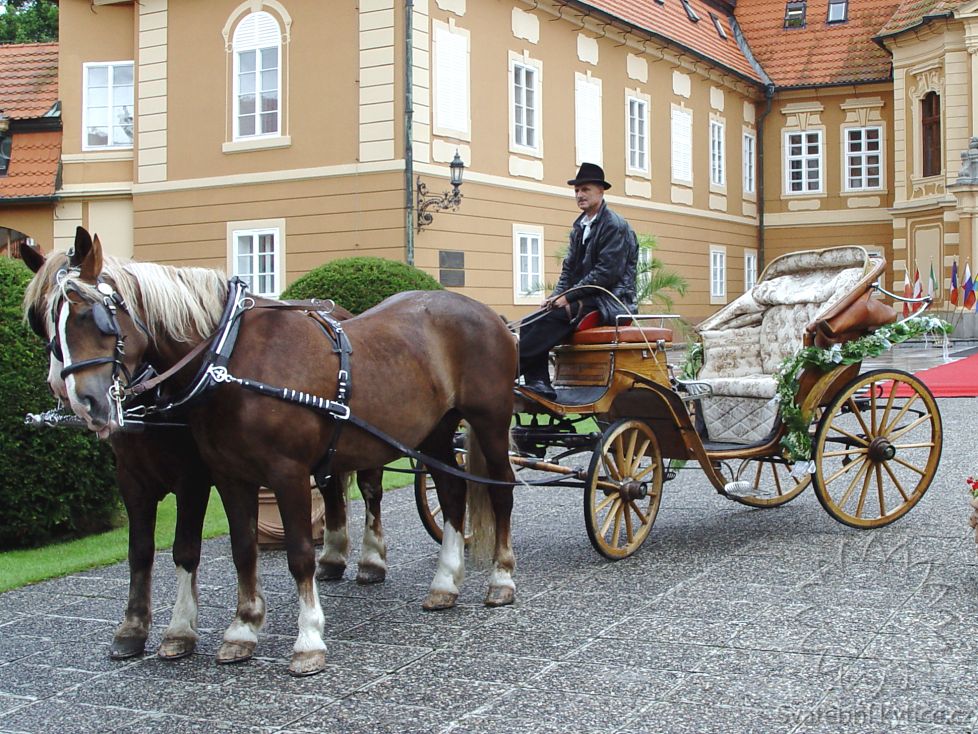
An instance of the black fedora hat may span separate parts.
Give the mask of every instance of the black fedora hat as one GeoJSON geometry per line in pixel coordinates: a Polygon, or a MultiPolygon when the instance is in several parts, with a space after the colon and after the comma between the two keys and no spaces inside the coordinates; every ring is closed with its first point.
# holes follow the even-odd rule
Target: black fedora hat
{"type": "Polygon", "coordinates": [[[575,179],[568,180],[567,184],[575,186],[586,183],[600,183],[606,191],[611,188],[611,184],[604,180],[604,173],[601,167],[595,164],[586,162],[582,163],[575,179]]]}

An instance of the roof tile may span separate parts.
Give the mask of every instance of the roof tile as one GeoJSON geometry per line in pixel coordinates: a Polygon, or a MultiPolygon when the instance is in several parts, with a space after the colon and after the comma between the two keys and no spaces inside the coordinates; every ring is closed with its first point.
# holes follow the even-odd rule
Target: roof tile
{"type": "Polygon", "coordinates": [[[16,44],[0,45],[0,112],[11,119],[30,119],[44,116],[58,100],[58,43],[42,43],[38,44],[16,44]]]}
{"type": "Polygon", "coordinates": [[[61,151],[61,131],[56,131],[18,133],[12,136],[12,147],[10,161],[6,176],[0,176],[0,201],[23,197],[54,196],[61,151]]]}

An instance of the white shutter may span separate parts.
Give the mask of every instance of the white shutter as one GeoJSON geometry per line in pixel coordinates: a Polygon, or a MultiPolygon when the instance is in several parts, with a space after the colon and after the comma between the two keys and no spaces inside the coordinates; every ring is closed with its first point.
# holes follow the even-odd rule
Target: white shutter
{"type": "Polygon", "coordinates": [[[258,49],[280,45],[281,33],[279,25],[271,14],[262,11],[249,14],[240,22],[235,31],[233,39],[234,50],[251,49],[258,49]]]}
{"type": "Polygon", "coordinates": [[[444,130],[459,132],[466,136],[469,134],[469,43],[467,34],[453,32],[446,26],[437,23],[434,27],[434,103],[435,127],[444,130]]]}
{"type": "Polygon", "coordinates": [[[581,74],[575,74],[575,123],[577,164],[588,162],[603,166],[602,121],[602,91],[600,79],[588,78],[581,74]]]}
{"type": "Polygon", "coordinates": [[[692,181],[692,115],[690,111],[678,108],[673,108],[671,122],[671,134],[672,178],[681,181],[692,181]]]}

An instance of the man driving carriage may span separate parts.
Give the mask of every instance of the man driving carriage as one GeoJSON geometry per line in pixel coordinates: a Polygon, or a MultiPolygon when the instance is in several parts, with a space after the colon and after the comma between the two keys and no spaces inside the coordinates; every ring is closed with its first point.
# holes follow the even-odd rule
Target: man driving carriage
{"type": "Polygon", "coordinates": [[[616,314],[635,312],[638,246],[635,234],[625,219],[610,209],[604,200],[604,192],[612,186],[605,180],[602,168],[595,164],[586,162],[581,165],[576,177],[566,182],[574,187],[577,206],[583,212],[573,223],[568,250],[554,292],[540,304],[545,312],[520,328],[520,373],[524,378],[525,387],[552,401],[556,396],[549,377],[548,356],[550,349],[562,342],[588,317],[593,326],[614,324],[616,314]]]}

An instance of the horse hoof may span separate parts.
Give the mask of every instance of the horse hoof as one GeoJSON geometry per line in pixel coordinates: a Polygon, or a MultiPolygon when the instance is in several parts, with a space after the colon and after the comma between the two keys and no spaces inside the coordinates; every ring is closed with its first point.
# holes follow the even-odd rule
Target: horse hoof
{"type": "Polygon", "coordinates": [[[110,649],[110,658],[113,660],[122,660],[142,655],[145,647],[146,637],[124,637],[113,639],[110,649]]]}
{"type": "Polygon", "coordinates": [[[384,582],[386,578],[386,568],[378,566],[369,566],[359,565],[356,582],[361,585],[366,585],[384,582]]]}
{"type": "Polygon", "coordinates": [[[497,586],[493,587],[489,587],[484,603],[488,607],[499,607],[513,604],[515,600],[515,591],[512,587],[504,586],[497,586]]]}
{"type": "Polygon", "coordinates": [[[216,658],[217,664],[231,664],[244,662],[252,658],[257,644],[249,641],[235,642],[224,641],[218,651],[216,658]]]}
{"type": "Polygon", "coordinates": [[[313,651],[297,652],[293,654],[289,667],[289,674],[294,677],[302,677],[314,675],[324,670],[326,663],[325,650],[315,650],[313,651]]]}
{"type": "Polygon", "coordinates": [[[177,660],[189,656],[194,652],[196,644],[196,639],[190,638],[168,638],[162,640],[157,652],[158,657],[165,660],[177,660]]]}
{"type": "Polygon", "coordinates": [[[423,603],[422,608],[426,611],[438,611],[452,608],[455,606],[458,594],[439,591],[430,591],[423,603]]]}
{"type": "Polygon", "coordinates": [[[345,564],[333,562],[320,562],[317,569],[316,578],[323,581],[338,581],[343,579],[344,573],[346,568],[345,564]]]}

